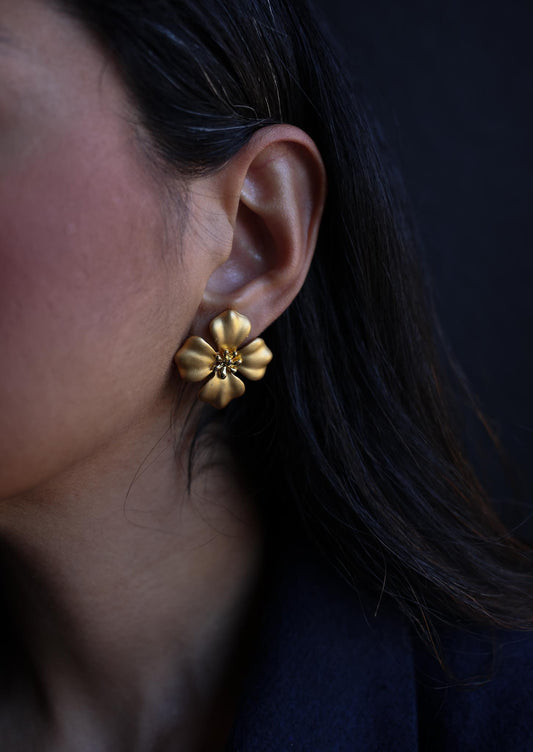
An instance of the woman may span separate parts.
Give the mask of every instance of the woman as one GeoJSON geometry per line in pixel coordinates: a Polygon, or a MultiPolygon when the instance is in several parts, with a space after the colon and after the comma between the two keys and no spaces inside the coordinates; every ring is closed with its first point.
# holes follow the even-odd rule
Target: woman
{"type": "Polygon", "coordinates": [[[0,245],[2,262],[2,499],[3,655],[2,750],[246,750],[527,749],[533,736],[530,717],[533,610],[529,551],[500,527],[460,449],[408,226],[366,120],[305,3],[283,0],[63,0],[1,1],[0,245]]]}

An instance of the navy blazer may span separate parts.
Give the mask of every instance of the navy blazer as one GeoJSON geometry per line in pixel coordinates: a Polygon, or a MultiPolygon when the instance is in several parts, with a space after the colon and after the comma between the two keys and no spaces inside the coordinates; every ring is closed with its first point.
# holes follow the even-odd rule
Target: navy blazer
{"type": "Polygon", "coordinates": [[[376,618],[373,613],[377,601],[356,593],[310,553],[296,546],[294,552],[282,558],[273,577],[256,651],[227,752],[412,752],[417,749],[437,752],[533,752],[533,633],[500,633],[492,636],[481,630],[450,630],[442,635],[446,661],[458,677],[471,680],[469,685],[450,679],[420,643],[401,614],[389,604],[381,604],[376,618]]]}

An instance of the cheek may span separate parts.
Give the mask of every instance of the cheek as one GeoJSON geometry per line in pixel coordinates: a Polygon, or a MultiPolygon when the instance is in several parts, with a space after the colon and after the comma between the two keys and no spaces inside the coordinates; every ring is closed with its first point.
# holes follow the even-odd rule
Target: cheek
{"type": "MultiPolygon", "coordinates": [[[[0,178],[0,360],[2,367],[0,398],[0,495],[6,497],[29,487],[99,447],[156,399],[167,379],[175,344],[169,336],[169,275],[164,259],[162,223],[154,191],[131,158],[106,157],[107,150],[95,145],[67,141],[46,150],[26,168],[22,165],[0,178]]],[[[174,310],[176,338],[180,338],[179,319],[186,321],[188,311],[184,302],[182,311],[174,310]]],[[[120,154],[120,149],[110,149],[113,155],[120,154]]]]}

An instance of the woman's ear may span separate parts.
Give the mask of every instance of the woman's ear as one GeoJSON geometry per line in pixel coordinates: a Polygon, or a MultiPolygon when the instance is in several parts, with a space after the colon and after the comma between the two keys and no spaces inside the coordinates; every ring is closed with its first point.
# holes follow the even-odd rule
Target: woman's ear
{"type": "Polygon", "coordinates": [[[312,139],[300,129],[285,124],[261,128],[215,177],[222,210],[226,213],[233,232],[230,254],[210,275],[205,286],[201,309],[210,316],[231,307],[247,316],[252,324],[250,339],[262,332],[288,307],[301,288],[312,260],[326,194],[326,177],[322,159],[312,139]]]}

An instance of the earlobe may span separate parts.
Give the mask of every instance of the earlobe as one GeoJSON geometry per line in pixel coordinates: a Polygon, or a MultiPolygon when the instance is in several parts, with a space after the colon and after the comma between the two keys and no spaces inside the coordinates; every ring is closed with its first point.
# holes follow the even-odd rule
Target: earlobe
{"type": "Polygon", "coordinates": [[[297,127],[280,125],[262,129],[226,167],[228,181],[238,188],[239,199],[232,218],[234,231],[230,256],[212,274],[206,286],[204,300],[206,307],[212,310],[232,307],[246,314],[252,322],[254,336],[262,331],[288,307],[302,286],[312,259],[324,202],[326,182],[325,171],[318,151],[312,140],[297,127]]]}

